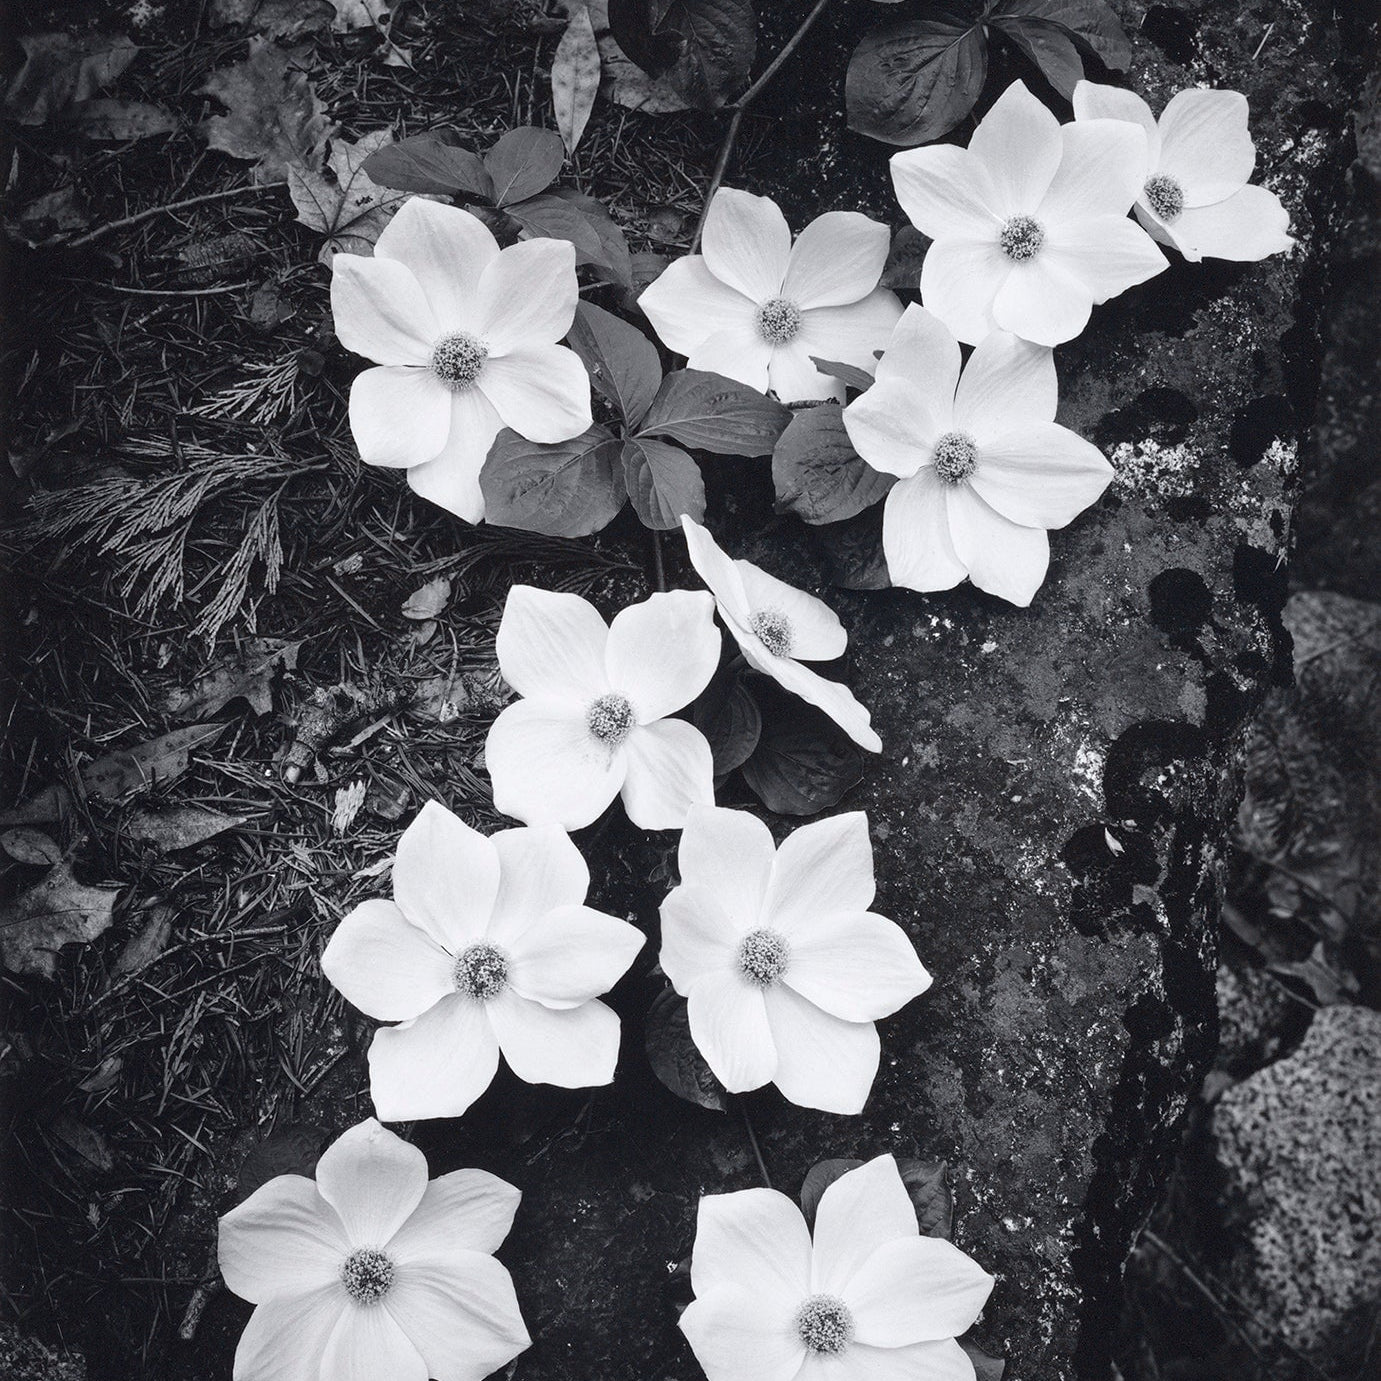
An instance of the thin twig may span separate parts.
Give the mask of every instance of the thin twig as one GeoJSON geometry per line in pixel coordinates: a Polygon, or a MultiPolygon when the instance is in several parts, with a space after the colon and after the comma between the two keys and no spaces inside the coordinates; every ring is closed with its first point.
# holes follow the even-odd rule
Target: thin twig
{"type": "Polygon", "coordinates": [[[772,1181],[766,1166],[756,1134],[745,1104],[740,1100],[739,1107],[746,1130],[752,1151],[765,1187],[773,1188],[772,1181]]]}
{"type": "Polygon", "coordinates": [[[166,213],[171,213],[206,203],[233,198],[249,193],[257,193],[286,184],[278,183],[252,184],[200,195],[146,210],[103,225],[75,238],[57,242],[62,248],[77,248],[93,242],[107,235],[166,213]]]}

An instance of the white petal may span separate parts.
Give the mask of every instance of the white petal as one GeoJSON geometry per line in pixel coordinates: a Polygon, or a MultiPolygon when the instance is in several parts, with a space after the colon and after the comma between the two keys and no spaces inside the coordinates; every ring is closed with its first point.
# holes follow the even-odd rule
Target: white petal
{"type": "MultiPolygon", "coordinates": [[[[985,171],[992,189],[991,209],[1001,218],[1035,212],[1060,167],[1062,147],[1059,122],[1049,109],[1027,89],[1022,81],[1010,84],[977,126],[968,144],[969,157],[985,171]]],[[[967,233],[956,229],[954,235],[967,233]]]]}
{"type": "Polygon", "coordinates": [[[233,1367],[233,1381],[298,1381],[319,1376],[321,1358],[328,1341],[349,1301],[336,1279],[327,1287],[262,1302],[253,1312],[237,1344],[233,1367]]]}
{"type": "Polygon", "coordinates": [[[1090,318],[1093,302],[1092,291],[1066,267],[1056,263],[1054,255],[1043,251],[1030,263],[1014,266],[993,302],[993,317],[997,326],[1029,341],[1052,347],[1074,338],[1081,333],[1090,318]]]}
{"type": "Polygon", "coordinates": [[[720,547],[708,530],[688,515],[682,515],[681,523],[692,565],[713,594],[721,613],[743,623],[751,615],[741,575],[735,563],[720,547]]]}
{"type": "Polygon", "coordinates": [[[971,356],[958,387],[955,399],[955,426],[971,435],[981,446],[986,438],[1017,430],[1031,423],[1053,423],[1058,403],[1058,384],[1052,350],[996,330],[979,343],[971,356]]]}
{"type": "Polygon", "coordinates": [[[595,607],[577,594],[545,590],[520,583],[509,590],[496,639],[496,653],[503,678],[522,696],[568,697],[583,704],[610,689],[603,665],[609,629],[595,607]]]}
{"type": "Polygon", "coordinates": [[[508,939],[506,946],[513,960],[509,978],[516,994],[553,1008],[572,1008],[610,991],[624,975],[646,942],[641,930],[626,922],[581,905],[559,907],[535,918],[523,932],[508,939]]]}
{"type": "Polygon", "coordinates": [[[1090,120],[1064,125],[1061,131],[1064,152],[1060,167],[1036,214],[1052,243],[1062,225],[1098,217],[1124,217],[1141,191],[1149,170],[1145,131],[1139,126],[1123,120],[1090,120]]]}
{"type": "Polygon", "coordinates": [[[853,811],[805,824],[789,835],[778,848],[763,910],[764,919],[781,926],[789,938],[792,919],[822,912],[867,911],[875,896],[873,857],[866,813],[853,811]]]}
{"type": "Polygon", "coordinates": [[[503,709],[488,732],[485,754],[497,810],[529,824],[555,823],[570,831],[592,823],[622,789],[627,769],[626,752],[605,750],[588,732],[584,709],[564,699],[541,698],[524,700],[503,709]]]}
{"type": "Polygon", "coordinates": [[[296,1174],[278,1176],[265,1183],[219,1220],[217,1247],[219,1266],[227,1287],[241,1298],[257,1303],[284,1295],[299,1294],[338,1283],[341,1264],[351,1248],[342,1224],[334,1209],[323,1199],[312,1179],[296,1174]]]}
{"type": "Polygon", "coordinates": [[[427,932],[409,922],[395,903],[373,898],[358,905],[338,925],[321,956],[321,968],[328,981],[354,1006],[377,1020],[396,1021],[416,1017],[454,989],[453,977],[454,959],[427,932]]]}
{"type": "Polygon", "coordinates": [[[428,1367],[422,1356],[387,1308],[347,1308],[340,1316],[321,1357],[319,1376],[338,1381],[428,1381],[428,1367]]]}
{"type": "Polygon", "coordinates": [[[789,962],[782,981],[805,999],[833,1015],[847,1021],[873,1021],[892,1014],[929,988],[932,980],[921,963],[908,936],[895,922],[870,912],[823,913],[795,923],[791,934],[789,962]]]}
{"type": "Polygon", "coordinates": [[[1212,258],[1241,262],[1253,262],[1287,250],[1295,243],[1289,232],[1289,214],[1276,195],[1263,187],[1248,185],[1223,201],[1210,205],[1186,208],[1172,224],[1160,223],[1170,241],[1191,261],[1212,258]]]}
{"type": "Polygon", "coordinates": [[[947,430],[951,424],[956,386],[960,376],[961,351],[953,333],[932,313],[916,304],[909,304],[896,325],[877,368],[878,383],[894,379],[909,385],[913,395],[932,416],[939,431],[947,430]]]}
{"type": "Polygon", "coordinates": [[[903,312],[901,302],[892,291],[879,288],[860,300],[846,305],[809,308],[803,312],[800,332],[791,345],[806,355],[852,364],[871,373],[877,368],[877,353],[886,350],[903,312]]]}
{"type": "Polygon", "coordinates": [[[976,493],[1001,515],[1026,527],[1061,528],[1098,499],[1113,477],[1113,470],[1099,449],[1063,426],[1050,422],[1028,424],[1020,430],[986,441],[980,449],[978,466],[969,481],[976,493]]]}
{"type": "Polygon", "coordinates": [[[532,923],[557,907],[582,905],[589,889],[589,871],[579,850],[560,827],[548,825],[503,830],[490,837],[500,860],[500,880],[488,932],[499,944],[507,945],[532,923]]]}
{"type": "Polygon", "coordinates": [[[994,1286],[994,1279],[954,1244],[936,1237],[919,1236],[895,1239],[880,1246],[851,1277],[844,1297],[856,1321],[858,1341],[866,1345],[890,1348],[957,1337],[974,1324],[994,1286]]]}
{"type": "Polygon", "coordinates": [[[780,296],[791,253],[791,231],[779,208],[770,198],[757,196],[739,190],[720,187],[711,203],[702,235],[702,249],[706,265],[715,276],[758,304],[780,296]]]}
{"type": "Polygon", "coordinates": [[[437,321],[438,332],[475,331],[477,299],[482,272],[500,253],[497,242],[486,224],[469,211],[416,197],[406,200],[381,233],[374,249],[375,259],[394,260],[404,265],[417,279],[437,321]]]}
{"type": "Polygon", "coordinates": [[[1176,179],[1184,190],[1186,207],[1198,207],[1220,202],[1238,191],[1250,179],[1255,163],[1255,150],[1248,128],[1248,102],[1239,92],[1219,90],[1189,89],[1180,91],[1168,103],[1160,116],[1161,154],[1157,170],[1176,179]]]}
{"type": "Polygon", "coordinates": [[[1078,282],[1095,303],[1100,303],[1163,271],[1169,265],[1164,255],[1145,232],[1131,220],[1119,215],[1066,224],[1052,233],[1040,257],[1040,263],[1078,282]]]}
{"type": "Polygon", "coordinates": [[[880,380],[846,407],[842,415],[846,433],[861,458],[873,469],[907,479],[932,463],[934,447],[945,427],[926,406],[914,380],[890,377],[880,380]]]}
{"type": "Polygon", "coordinates": [[[916,1213],[893,1156],[885,1153],[837,1178],[825,1190],[816,1211],[812,1280],[814,1289],[843,1296],[851,1280],[877,1250],[889,1241],[918,1239],[919,1229],[916,1213]]]}
{"type": "Polygon", "coordinates": [[[1049,541],[1044,529],[1026,527],[1010,522],[985,503],[966,483],[950,488],[945,495],[951,536],[957,557],[965,565],[973,585],[1021,607],[1028,606],[1044,580],[1049,560],[1049,541]]]}
{"type": "Polygon", "coordinates": [[[675,591],[655,593],[645,600],[622,609],[611,622],[605,656],[609,684],[631,699],[639,724],[647,725],[687,705],[706,687],[717,666],[722,642],[713,622],[714,599],[706,592],[675,591]]]}
{"type": "Polygon", "coordinates": [[[415,1260],[443,1257],[458,1249],[476,1253],[493,1253],[508,1235],[521,1198],[521,1191],[497,1176],[483,1170],[466,1168],[453,1171],[430,1181],[417,1209],[389,1242],[390,1253],[397,1262],[408,1264],[415,1260]]]}
{"type": "Polygon", "coordinates": [[[702,975],[691,985],[688,996],[688,1017],[692,1039],[713,1072],[730,1092],[754,1090],[773,1079],[779,1058],[769,1028],[763,991],[736,972],[713,972],[702,975]]]}
{"type": "Polygon", "coordinates": [[[724,914],[741,933],[757,926],[772,871],[776,850],[769,828],[752,813],[706,805],[694,807],[688,815],[679,845],[678,867],[682,884],[702,890],[716,898],[724,914]]]}
{"type": "MultiPolygon", "coordinates": [[[[729,889],[713,890],[707,885],[684,883],[671,891],[661,904],[661,948],[658,961],[678,993],[684,996],[704,974],[729,972],[734,965],[737,946],[752,923],[745,924],[726,910],[729,889]]],[[[697,812],[709,807],[696,807],[691,814],[692,819],[697,812]]]]}
{"type": "Polygon", "coordinates": [[[545,1083],[567,1088],[599,1086],[612,1082],[619,1052],[620,1026],[618,1015],[600,1001],[588,1001],[577,1007],[555,1010],[506,990],[488,1005],[488,1014],[504,1058],[517,1077],[531,1083],[545,1083]]]}
{"type": "Polygon", "coordinates": [[[699,1295],[684,1311],[678,1324],[709,1381],[741,1381],[749,1376],[755,1381],[791,1381],[801,1369],[806,1351],[795,1329],[793,1309],[782,1300],[763,1300],[757,1291],[748,1294],[739,1289],[720,1287],[699,1295]]]}
{"type": "Polygon", "coordinates": [[[626,776],[620,792],[628,818],[642,829],[681,829],[692,806],[713,804],[713,755],[702,732],[684,720],[668,719],[636,727],[626,745],[626,776]]]}
{"type": "Polygon", "coordinates": [[[414,1020],[394,1027],[381,1027],[375,1034],[368,1056],[371,1096],[380,1117],[387,1121],[461,1116],[490,1085],[498,1066],[499,1047],[481,1005],[455,994],[414,1020]]]}
{"type": "Polygon", "coordinates": [[[422,1151],[409,1144],[371,1118],[347,1130],[319,1157],[315,1172],[317,1191],[338,1213],[350,1246],[384,1247],[418,1205],[427,1187],[427,1161],[422,1151]]]}
{"type": "Polygon", "coordinates": [[[884,502],[882,542],[889,576],[893,585],[924,591],[948,589],[962,581],[968,572],[955,553],[950,535],[945,485],[938,479],[933,466],[927,466],[912,477],[901,481],[890,490],[884,502]]]}
{"type": "Polygon", "coordinates": [[[843,1021],[821,1010],[780,983],[768,989],[766,999],[769,1027],[779,1055],[773,1081],[786,1099],[800,1106],[843,1115],[860,1114],[866,1102],[880,1062],[880,1040],[872,1022],[857,1023],[843,1021]]]}
{"type": "MultiPolygon", "coordinates": [[[[831,400],[842,401],[845,395],[843,382],[824,373],[814,363],[812,357],[832,358],[821,353],[824,348],[818,339],[807,343],[803,332],[790,343],[772,348],[768,365],[768,387],[779,400],[788,404],[831,400]]],[[[883,339],[877,348],[886,343],[883,339]]],[[[845,308],[832,310],[853,310],[845,308]]]]}
{"type": "Polygon", "coordinates": [[[331,301],[335,333],[345,348],[385,365],[426,365],[440,329],[420,283],[404,266],[390,261],[340,253],[332,261],[331,301]]]}
{"type": "Polygon", "coordinates": [[[753,331],[757,304],[715,276],[700,255],[690,255],[674,261],[640,295],[638,302],[663,344],[676,353],[691,356],[708,337],[731,325],[740,326],[745,333],[753,331]]]}
{"type": "Polygon", "coordinates": [[[364,371],[352,381],[348,409],[351,430],[362,459],[369,464],[392,468],[410,468],[434,459],[446,446],[451,430],[452,409],[450,392],[428,369],[411,366],[378,366],[364,371]]]}
{"type": "Polygon", "coordinates": [[[530,441],[552,443],[572,438],[590,427],[592,420],[589,376],[578,356],[566,347],[553,344],[537,344],[518,347],[503,356],[487,360],[476,386],[497,412],[503,423],[530,441]]]}
{"type": "Polygon", "coordinates": [[[962,343],[975,344],[996,326],[993,309],[994,301],[1013,268],[1012,262],[1000,250],[995,231],[992,239],[946,239],[937,241],[929,247],[922,265],[920,291],[925,308],[936,316],[962,343]]]}
{"type": "Polygon", "coordinates": [[[965,150],[951,145],[934,145],[892,154],[889,166],[898,202],[914,226],[933,239],[948,237],[996,241],[1002,218],[996,208],[996,195],[984,167],[965,150]]]}
{"type": "Polygon", "coordinates": [[[479,281],[475,314],[476,334],[486,343],[492,355],[506,355],[522,347],[556,343],[569,332],[579,298],[575,264],[575,246],[569,241],[539,238],[509,246],[485,267],[479,281]]]}
{"type": "Polygon", "coordinates": [[[803,1217],[794,1200],[773,1189],[754,1188],[725,1194],[710,1194],[700,1198],[691,1266],[692,1285],[698,1297],[727,1289],[746,1297],[794,1309],[811,1291],[811,1237],[803,1217]]]}
{"type": "Polygon", "coordinates": [[[414,925],[424,928],[436,941],[454,954],[485,934],[499,884],[499,858],[492,842],[436,801],[428,801],[400,837],[392,874],[394,898],[404,916],[414,925]]]}
{"type": "Polygon", "coordinates": [[[956,1341],[949,1339],[894,1348],[879,1348],[856,1343],[837,1355],[810,1354],[798,1375],[797,1381],[975,1381],[974,1365],[956,1341]]]}
{"type": "Polygon", "coordinates": [[[847,635],[837,615],[821,600],[780,580],[747,561],[738,560],[735,565],[741,577],[750,608],[754,612],[770,611],[782,614],[786,618],[790,631],[790,658],[812,661],[833,660],[843,655],[847,645],[847,635]]]}
{"type": "Polygon", "coordinates": [[[805,309],[855,303],[871,294],[877,287],[890,250],[891,236],[888,226],[855,212],[828,212],[816,218],[800,233],[791,251],[781,295],[805,309]]]}
{"type": "Polygon", "coordinates": [[[821,710],[856,743],[867,751],[880,752],[882,747],[881,739],[871,727],[871,714],[843,684],[823,676],[791,659],[769,656],[763,662],[762,668],[788,691],[821,710]]]}
{"type": "Polygon", "coordinates": [[[1122,120],[1139,125],[1147,136],[1147,167],[1153,171],[1158,164],[1160,152],[1160,137],[1155,116],[1148,105],[1139,95],[1121,88],[1081,80],[1077,83],[1073,94],[1072,103],[1076,120],[1083,121],[1102,119],[1122,120]]]}
{"type": "Polygon", "coordinates": [[[690,368],[719,374],[765,393],[769,386],[769,371],[775,348],[762,337],[750,321],[747,325],[737,323],[704,336],[689,353],[687,363],[690,368]]]}
{"type": "Polygon", "coordinates": [[[408,1265],[400,1274],[385,1306],[422,1356],[434,1381],[479,1381],[499,1370],[531,1344],[508,1270],[492,1257],[472,1251],[452,1250],[433,1261],[408,1265]]]}
{"type": "Polygon", "coordinates": [[[468,522],[478,523],[484,516],[484,499],[479,483],[480,472],[502,423],[495,409],[477,388],[452,394],[450,429],[446,445],[436,457],[407,471],[408,484],[415,493],[468,522]]]}

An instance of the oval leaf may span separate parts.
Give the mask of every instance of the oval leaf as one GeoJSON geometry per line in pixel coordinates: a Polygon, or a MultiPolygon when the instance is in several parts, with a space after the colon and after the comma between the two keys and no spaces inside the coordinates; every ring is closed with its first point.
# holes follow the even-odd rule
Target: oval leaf
{"type": "Polygon", "coordinates": [[[802,1184],[799,1196],[803,1215],[809,1226],[813,1229],[820,1199],[829,1185],[846,1173],[863,1165],[864,1161],[857,1158],[833,1158],[819,1162],[809,1170],[802,1184]]]}
{"type": "Polygon", "coordinates": [[[543,193],[507,208],[506,212],[530,237],[549,238],[568,241],[576,247],[578,264],[595,262],[602,256],[603,248],[600,236],[586,215],[563,199],[548,193],[543,193]]]}
{"type": "MultiPolygon", "coordinates": [[[[898,1158],[897,1167],[916,1212],[919,1230],[922,1235],[950,1239],[952,1232],[953,1203],[948,1181],[947,1164],[942,1161],[924,1161],[913,1158],[898,1158]]],[[[820,1199],[829,1185],[846,1173],[865,1163],[858,1158],[833,1158],[819,1162],[807,1173],[800,1192],[801,1207],[808,1224],[813,1226],[820,1199]]]]}
{"type": "Polygon", "coordinates": [[[829,562],[831,583],[845,589],[872,590],[889,588],[891,584],[882,543],[883,505],[875,505],[852,518],[820,526],[818,530],[822,547],[829,562]]]}
{"type": "Polygon", "coordinates": [[[659,77],[699,109],[716,109],[747,87],[756,50],[756,16],[750,0],[610,0],[609,13],[612,34],[627,55],[653,77],[659,77]]]}
{"type": "Polygon", "coordinates": [[[855,452],[842,421],[842,408],[837,404],[826,404],[798,413],[780,437],[773,452],[772,469],[778,512],[793,512],[810,524],[822,524],[850,518],[883,499],[896,480],[868,466],[855,452]]]}
{"type": "Polygon", "coordinates": [[[617,408],[627,426],[634,429],[643,418],[662,380],[662,372],[655,346],[642,332],[613,314],[583,300],[578,306],[567,342],[587,367],[594,387],[617,408]]]}
{"type": "Polygon", "coordinates": [[[1001,1381],[1005,1373],[1005,1360],[993,1358],[980,1350],[975,1345],[964,1339],[958,1339],[959,1345],[968,1357],[974,1368],[975,1381],[1001,1381]]]}
{"type": "Polygon", "coordinates": [[[585,536],[604,528],[622,508],[626,495],[623,483],[619,441],[604,428],[596,425],[574,439],[550,445],[529,442],[508,428],[500,432],[491,448],[479,478],[486,505],[486,518],[489,523],[556,536],[585,536]]]}
{"type": "Polygon", "coordinates": [[[651,438],[639,437],[625,440],[622,451],[625,486],[635,509],[646,527],[663,531],[679,529],[681,515],[688,515],[698,522],[704,519],[705,495],[703,479],[694,459],[678,447],[651,438]]]}
{"type": "Polygon", "coordinates": [[[595,198],[571,188],[557,188],[550,191],[550,196],[570,203],[585,217],[600,243],[599,252],[587,261],[594,266],[603,269],[611,282],[626,288],[633,287],[632,260],[623,230],[612,218],[602,203],[595,198]]]}
{"type": "Polygon", "coordinates": [[[692,714],[693,723],[705,736],[711,747],[714,777],[720,778],[742,765],[755,750],[761,735],[762,721],[757,702],[739,674],[720,670],[694,704],[692,714]]]}
{"type": "Polygon", "coordinates": [[[646,1052],[653,1071],[661,1083],[680,1098],[709,1110],[728,1111],[728,1095],[696,1047],[690,1033],[687,1001],[668,987],[655,998],[648,1011],[645,1038],[646,1052]]]}
{"type": "Polygon", "coordinates": [[[460,136],[452,129],[438,129],[407,138],[371,153],[360,167],[369,180],[383,187],[405,191],[452,194],[461,193],[491,202],[495,193],[492,182],[479,155],[460,145],[460,136]]]}
{"type": "Polygon", "coordinates": [[[789,409],[754,389],[714,373],[687,369],[668,374],[642,423],[639,435],[668,435],[683,444],[721,454],[750,457],[769,455],[792,415],[789,409]]]}
{"type": "Polygon", "coordinates": [[[33,866],[51,866],[62,862],[62,850],[47,834],[27,826],[20,826],[0,833],[0,847],[12,860],[33,866]]]}
{"type": "Polygon", "coordinates": [[[553,60],[551,79],[554,111],[558,128],[567,151],[572,153],[579,143],[593,106],[601,79],[601,59],[588,6],[580,5],[571,14],[553,60]]]}
{"type": "Polygon", "coordinates": [[[493,202],[497,207],[506,208],[542,192],[558,175],[565,160],[565,146],[558,134],[524,125],[504,134],[484,156],[484,165],[494,186],[493,202]]]}
{"type": "Polygon", "coordinates": [[[868,390],[874,382],[873,376],[863,369],[851,364],[822,358],[811,355],[811,360],[819,372],[836,379],[860,393],[868,390]]]}
{"type": "Polygon", "coordinates": [[[1020,17],[1007,17],[994,20],[994,26],[1034,63],[1051,86],[1067,99],[1072,98],[1075,86],[1084,77],[1083,62],[1073,40],[1061,27],[1039,19],[1020,17]]]}
{"type": "Polygon", "coordinates": [[[988,18],[994,21],[1010,16],[1040,19],[1057,25],[1066,31],[1081,45],[1096,55],[1112,71],[1125,71],[1130,64],[1133,54],[1131,41],[1116,14],[1103,0],[999,0],[988,12],[988,18]]]}
{"type": "Polygon", "coordinates": [[[810,815],[835,804],[863,776],[863,752],[824,713],[786,693],[772,681],[764,677],[754,687],[764,723],[758,746],[742,768],[745,782],[772,812],[788,815],[810,815]]]}

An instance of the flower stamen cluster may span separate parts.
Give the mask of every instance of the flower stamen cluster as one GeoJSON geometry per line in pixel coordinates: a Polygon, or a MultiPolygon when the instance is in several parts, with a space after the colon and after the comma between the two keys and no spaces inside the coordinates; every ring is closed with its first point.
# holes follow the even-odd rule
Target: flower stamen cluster
{"type": "Polygon", "coordinates": [[[1036,255],[1045,243],[1045,231],[1040,222],[1028,215],[1021,214],[1010,217],[1003,225],[999,237],[999,245],[1004,254],[1015,263],[1029,263],[1036,255]]]}
{"type": "Polygon", "coordinates": [[[391,1258],[381,1250],[371,1247],[362,1247],[353,1251],[342,1263],[340,1274],[341,1281],[353,1301],[359,1305],[373,1305],[381,1301],[393,1287],[395,1276],[395,1267],[391,1258]]]}
{"type": "Polygon", "coordinates": [[[760,987],[766,987],[777,981],[785,973],[790,955],[789,943],[781,934],[769,928],[759,928],[749,933],[740,943],[737,954],[737,963],[740,970],[749,981],[760,987]]]}
{"type": "Polygon", "coordinates": [[[779,297],[770,300],[760,306],[755,319],[758,332],[765,341],[775,345],[783,345],[794,339],[800,330],[803,319],[801,308],[791,300],[779,297]]]}
{"type": "Polygon", "coordinates": [[[453,972],[453,980],[457,991],[478,1002],[487,1002],[498,996],[507,985],[510,971],[510,960],[507,954],[492,944],[480,942],[468,946],[458,957],[453,972]]]}
{"type": "Polygon", "coordinates": [[[482,341],[464,332],[456,332],[443,337],[433,346],[429,366],[432,373],[452,390],[459,391],[471,388],[477,380],[489,355],[488,346],[482,341]]]}
{"type": "Polygon", "coordinates": [[[959,484],[973,474],[977,464],[977,447],[972,437],[961,431],[952,431],[941,436],[935,446],[934,459],[936,474],[944,483],[952,485],[959,484]]]}
{"type": "Polygon", "coordinates": [[[1157,173],[1147,179],[1143,189],[1143,194],[1148,205],[1161,220],[1171,224],[1181,216],[1185,205],[1185,191],[1177,180],[1167,174],[1157,173]]]}
{"type": "Polygon", "coordinates": [[[636,722],[636,717],[631,703],[623,694],[609,693],[599,697],[591,704],[587,714],[587,724],[590,734],[605,747],[616,748],[627,739],[636,722]]]}
{"type": "Polygon", "coordinates": [[[800,1307],[794,1321],[800,1339],[811,1352],[830,1356],[837,1355],[852,1341],[855,1333],[855,1323],[852,1313],[842,1299],[824,1293],[811,1296],[800,1307]]]}
{"type": "Polygon", "coordinates": [[[792,644],[792,632],[790,622],[784,614],[776,610],[766,609],[753,612],[750,623],[751,630],[774,657],[785,657],[790,655],[792,644]]]}

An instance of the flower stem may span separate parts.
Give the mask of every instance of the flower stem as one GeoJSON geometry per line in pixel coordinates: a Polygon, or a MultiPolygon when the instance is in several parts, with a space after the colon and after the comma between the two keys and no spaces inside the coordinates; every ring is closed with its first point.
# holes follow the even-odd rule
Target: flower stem
{"type": "Polygon", "coordinates": [[[668,588],[666,579],[663,548],[662,534],[661,530],[653,529],[652,534],[656,590],[664,593],[668,588]]]}
{"type": "Polygon", "coordinates": [[[765,1163],[757,1136],[745,1103],[740,1099],[738,1103],[751,1148],[755,1159],[764,1185],[768,1188],[773,1188],[773,1184],[765,1163]]]}

